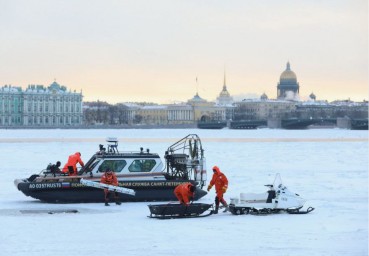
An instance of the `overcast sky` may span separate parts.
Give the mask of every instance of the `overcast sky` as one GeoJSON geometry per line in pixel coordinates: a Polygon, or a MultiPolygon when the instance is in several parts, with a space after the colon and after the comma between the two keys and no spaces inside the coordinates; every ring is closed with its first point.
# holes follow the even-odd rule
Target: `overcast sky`
{"type": "Polygon", "coordinates": [[[0,86],[7,84],[25,87],[29,84],[49,85],[55,80],[73,90],[83,91],[84,100],[104,100],[112,103],[130,101],[149,101],[163,103],[188,100],[198,92],[203,99],[214,100],[222,89],[225,68],[228,92],[237,98],[265,93],[271,98],[276,98],[279,78],[289,60],[300,85],[300,95],[303,100],[312,92],[320,99],[334,100],[350,98],[357,101],[368,99],[368,0],[305,0],[301,1],[273,0],[170,0],[124,1],[62,0],[58,1],[46,0],[0,0],[0,86]]]}

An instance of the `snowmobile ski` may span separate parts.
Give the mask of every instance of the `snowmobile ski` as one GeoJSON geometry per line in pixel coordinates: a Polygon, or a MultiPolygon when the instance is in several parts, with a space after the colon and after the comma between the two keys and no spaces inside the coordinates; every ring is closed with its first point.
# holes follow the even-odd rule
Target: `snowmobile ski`
{"type": "Polygon", "coordinates": [[[293,214],[306,214],[314,210],[316,208],[310,207],[308,207],[306,211],[301,211],[301,208],[295,209],[289,209],[285,210],[288,212],[286,213],[293,214]]]}

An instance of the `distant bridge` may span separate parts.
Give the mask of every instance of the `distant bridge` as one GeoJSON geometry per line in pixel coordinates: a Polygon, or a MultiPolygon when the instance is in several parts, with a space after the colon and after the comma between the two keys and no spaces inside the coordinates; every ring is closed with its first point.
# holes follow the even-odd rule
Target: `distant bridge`
{"type": "Polygon", "coordinates": [[[281,128],[286,129],[307,129],[308,127],[309,126],[315,124],[320,124],[327,123],[336,124],[338,119],[332,118],[311,119],[303,119],[295,118],[291,118],[289,119],[282,119],[281,122],[281,128]]]}
{"type": "Polygon", "coordinates": [[[201,121],[197,123],[197,127],[201,129],[221,129],[227,127],[227,122],[225,121],[210,121],[204,122],[206,121],[201,121]]]}
{"type": "Polygon", "coordinates": [[[261,126],[267,127],[267,121],[265,120],[245,120],[243,121],[231,121],[230,124],[230,129],[256,129],[259,127],[263,127],[261,126]]]}
{"type": "MultiPolygon", "coordinates": [[[[312,119],[308,118],[307,119],[297,118],[289,118],[287,119],[274,119],[270,122],[268,122],[272,120],[250,120],[230,121],[228,125],[230,129],[255,129],[263,127],[275,128],[290,129],[307,129],[311,125],[318,125],[331,124],[336,126],[340,128],[356,130],[368,130],[368,119],[333,118],[316,118],[312,119]]],[[[197,127],[203,129],[221,129],[227,126],[227,122],[223,121],[210,121],[206,122],[198,122],[197,127]]]]}
{"type": "Polygon", "coordinates": [[[351,122],[351,129],[356,130],[368,130],[368,119],[352,119],[351,122]]]}

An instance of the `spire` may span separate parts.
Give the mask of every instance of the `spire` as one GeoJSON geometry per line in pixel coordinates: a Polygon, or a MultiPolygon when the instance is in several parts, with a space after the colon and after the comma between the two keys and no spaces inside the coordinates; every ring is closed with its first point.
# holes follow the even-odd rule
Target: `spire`
{"type": "Polygon", "coordinates": [[[224,66],[224,80],[223,89],[224,91],[227,90],[226,87],[226,71],[224,66]]]}
{"type": "Polygon", "coordinates": [[[290,68],[290,64],[288,60],[286,70],[292,70],[290,68]]]}

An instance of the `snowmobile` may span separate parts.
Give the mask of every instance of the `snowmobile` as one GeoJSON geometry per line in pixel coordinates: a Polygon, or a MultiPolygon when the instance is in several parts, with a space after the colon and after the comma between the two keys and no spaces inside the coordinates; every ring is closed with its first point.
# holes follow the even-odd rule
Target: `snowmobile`
{"type": "Polygon", "coordinates": [[[306,200],[302,198],[297,194],[292,192],[285,186],[283,185],[279,172],[275,177],[274,183],[272,184],[265,185],[268,189],[268,191],[264,193],[241,193],[239,198],[231,198],[231,201],[229,207],[230,212],[235,215],[248,214],[265,214],[278,213],[284,211],[290,214],[305,214],[310,212],[314,210],[314,207],[309,207],[305,210],[302,210],[306,200]]]}

